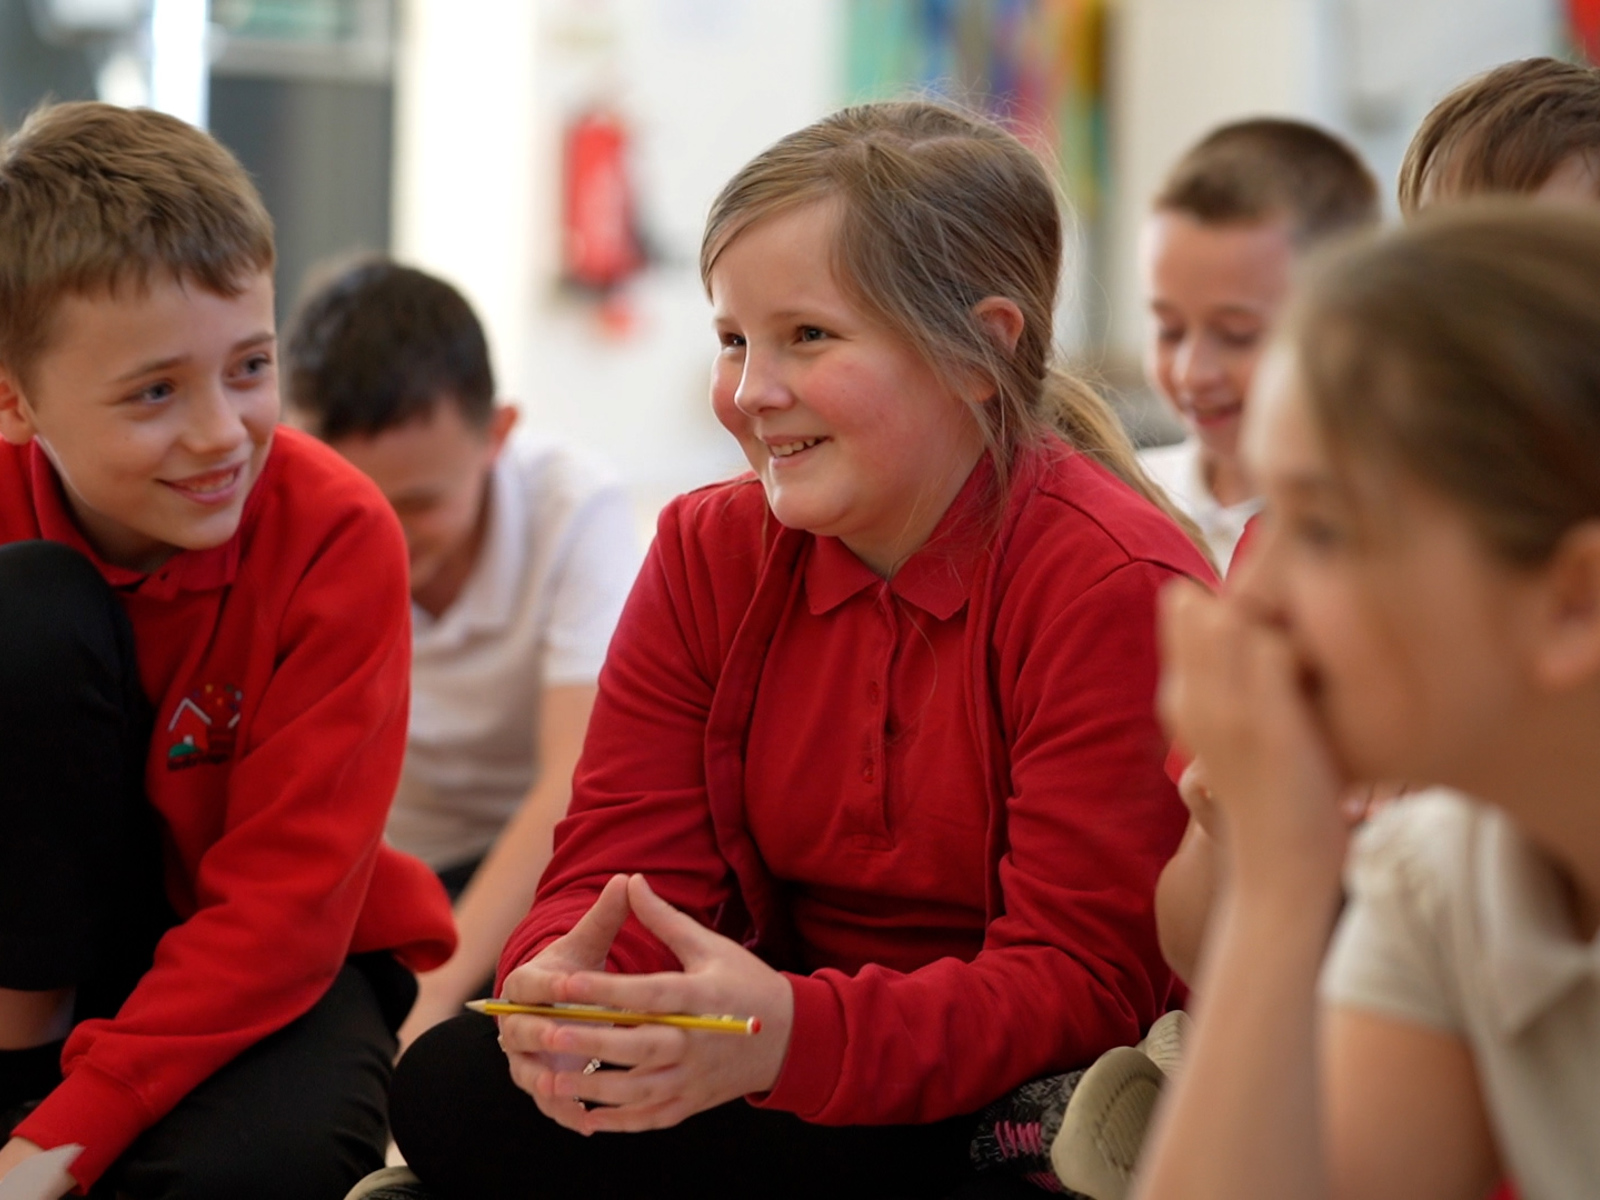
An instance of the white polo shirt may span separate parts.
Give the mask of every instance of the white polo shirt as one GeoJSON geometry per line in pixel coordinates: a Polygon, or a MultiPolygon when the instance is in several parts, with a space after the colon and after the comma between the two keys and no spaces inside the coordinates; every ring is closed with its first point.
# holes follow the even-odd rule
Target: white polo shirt
{"type": "Polygon", "coordinates": [[[410,724],[404,768],[386,832],[391,843],[442,870],[483,855],[539,776],[537,730],[544,687],[594,682],[639,563],[634,517],[626,493],[583,455],[551,442],[516,438],[493,468],[486,530],[478,561],[457,599],[437,620],[413,605],[414,643],[410,724]]]}
{"type": "Polygon", "coordinates": [[[1194,520],[1205,538],[1220,572],[1228,570],[1236,546],[1249,519],[1261,510],[1261,501],[1256,498],[1231,506],[1220,505],[1206,485],[1201,467],[1199,439],[1191,437],[1173,445],[1150,448],[1139,452],[1139,461],[1146,472],[1166,493],[1176,507],[1194,520]]]}
{"type": "Polygon", "coordinates": [[[1600,1193],[1600,940],[1580,941],[1568,908],[1563,879],[1549,859],[1525,839],[1504,813],[1438,789],[1395,804],[1359,834],[1346,872],[1350,898],[1321,981],[1324,999],[1335,1005],[1364,1009],[1458,1035],[1470,1045],[1503,1163],[1523,1200],[1562,1200],[1600,1193]]]}

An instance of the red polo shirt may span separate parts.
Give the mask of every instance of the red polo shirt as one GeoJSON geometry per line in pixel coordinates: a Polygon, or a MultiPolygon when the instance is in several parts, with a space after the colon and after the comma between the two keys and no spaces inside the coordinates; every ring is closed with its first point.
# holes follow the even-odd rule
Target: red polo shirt
{"type": "Polygon", "coordinates": [[[907,972],[946,955],[970,961],[982,946],[985,923],[985,771],[963,704],[965,619],[969,588],[981,544],[946,536],[914,557],[886,582],[834,538],[813,539],[800,562],[801,580],[774,633],[751,721],[745,788],[750,828],[774,876],[792,886],[791,911],[807,971],[828,967],[853,972],[872,962],[907,972]],[[796,804],[801,787],[805,796],[830,796],[829,805],[796,804]],[[796,703],[795,680],[805,680],[804,703],[796,703]],[[835,746],[837,753],[818,755],[818,746],[835,746]]]}
{"type": "MultiPolygon", "coordinates": [[[[507,943],[501,977],[573,925],[614,872],[643,871],[661,896],[789,972],[795,1006],[789,1054],[772,1092],[753,1100],[823,1124],[926,1122],[973,1111],[1028,1078],[1086,1063],[1111,1046],[1130,1043],[1171,1001],[1175,982],[1158,951],[1153,914],[1154,881],[1177,845],[1186,813],[1162,767],[1168,747],[1154,715],[1156,594],[1176,574],[1211,578],[1203,559],[1173,523],[1098,465],[1050,441],[1018,462],[1001,512],[994,511],[988,467],[981,464],[927,545],[885,584],[833,540],[779,527],[751,480],[701,490],[670,504],[609,651],[569,810],[532,912],[507,943]]],[[[610,967],[630,973],[672,969],[676,960],[634,921],[612,943],[610,967]]]]}

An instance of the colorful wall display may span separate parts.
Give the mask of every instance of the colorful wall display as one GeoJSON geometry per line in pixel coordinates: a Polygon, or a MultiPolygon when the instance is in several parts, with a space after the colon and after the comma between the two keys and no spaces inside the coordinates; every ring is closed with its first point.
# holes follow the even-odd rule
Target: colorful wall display
{"type": "Polygon", "coordinates": [[[1103,199],[1107,176],[1107,141],[1105,99],[1105,35],[1109,0],[847,0],[846,47],[846,92],[853,102],[928,91],[979,107],[1002,120],[1057,161],[1068,197],[1083,216],[1092,218],[1103,199]]]}

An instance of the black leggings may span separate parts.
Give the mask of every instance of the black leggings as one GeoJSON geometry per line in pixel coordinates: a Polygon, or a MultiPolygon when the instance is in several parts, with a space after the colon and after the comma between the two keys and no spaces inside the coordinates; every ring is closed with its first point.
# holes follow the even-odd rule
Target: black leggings
{"type": "MultiPolygon", "coordinates": [[[[0,987],[23,990],[77,989],[74,1021],[113,1015],[151,963],[156,942],[176,921],[164,898],[157,818],[143,795],[143,772],[150,741],[150,709],[140,689],[131,631],[120,602],[88,560],[58,543],[26,542],[0,546],[0,987]]],[[[386,1096],[397,1027],[414,997],[415,981],[389,954],[353,957],[312,1010],[251,1048],[200,1085],[122,1155],[93,1194],[144,1200],[338,1200],[360,1176],[382,1165],[386,1139],[386,1096]]],[[[59,1077],[51,1051],[0,1052],[0,1119],[46,1094],[59,1077]]]]}
{"type": "Polygon", "coordinates": [[[399,1064],[390,1098],[394,1135],[409,1164],[439,1200],[540,1200],[545,1197],[630,1198],[667,1196],[726,1197],[820,1197],[826,1200],[959,1197],[1035,1197],[1042,1194],[1014,1177],[975,1176],[966,1157],[975,1119],[966,1116],[928,1125],[828,1127],[808,1123],[790,1114],[758,1109],[741,1100],[699,1114],[667,1130],[581,1137],[548,1119],[511,1080],[493,1019],[469,1014],[437,1026],[417,1041],[399,1064]]]}
{"type": "Polygon", "coordinates": [[[172,920],[162,895],[157,825],[144,798],[142,776],[150,739],[150,713],[139,683],[130,627],[120,604],[90,562],[61,544],[26,541],[0,547],[0,880],[0,987],[28,990],[80,987],[80,1017],[109,1015],[149,964],[157,936],[172,920]]]}

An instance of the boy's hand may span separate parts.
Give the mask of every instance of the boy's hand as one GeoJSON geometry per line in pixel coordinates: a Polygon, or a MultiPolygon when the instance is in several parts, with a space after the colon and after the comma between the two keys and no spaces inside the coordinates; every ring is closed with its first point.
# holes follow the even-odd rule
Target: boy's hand
{"type": "MultiPolygon", "coordinates": [[[[26,1139],[13,1136],[0,1150],[0,1195],[9,1196],[4,1183],[14,1167],[43,1153],[42,1147],[26,1139]]],[[[18,1200],[56,1200],[67,1195],[76,1185],[75,1179],[64,1169],[57,1167],[49,1180],[34,1181],[35,1185],[24,1192],[18,1192],[18,1200]]],[[[12,1179],[13,1186],[20,1183],[20,1179],[12,1179]]]]}
{"type": "Polygon", "coordinates": [[[464,1002],[454,997],[453,988],[448,990],[435,984],[431,978],[435,972],[418,975],[418,996],[397,1034],[397,1058],[402,1055],[419,1036],[438,1023],[460,1014],[464,1002]]]}
{"type": "Polygon", "coordinates": [[[708,929],[656,896],[641,875],[628,879],[627,899],[632,912],[676,954],[685,971],[629,976],[592,970],[565,976],[555,999],[648,1011],[753,1015],[761,1020],[761,1033],[745,1036],[655,1026],[623,1027],[542,1021],[511,1033],[510,1022],[533,1018],[504,1018],[502,1038],[507,1044],[542,1052],[541,1059],[561,1065],[517,1080],[558,1123],[581,1133],[668,1128],[693,1114],[774,1086],[786,1056],[793,1017],[793,994],[787,979],[736,943],[708,929]],[[585,1072],[584,1067],[594,1059],[620,1069],[585,1072]],[[590,1109],[579,1100],[603,1106],[590,1109]]]}

